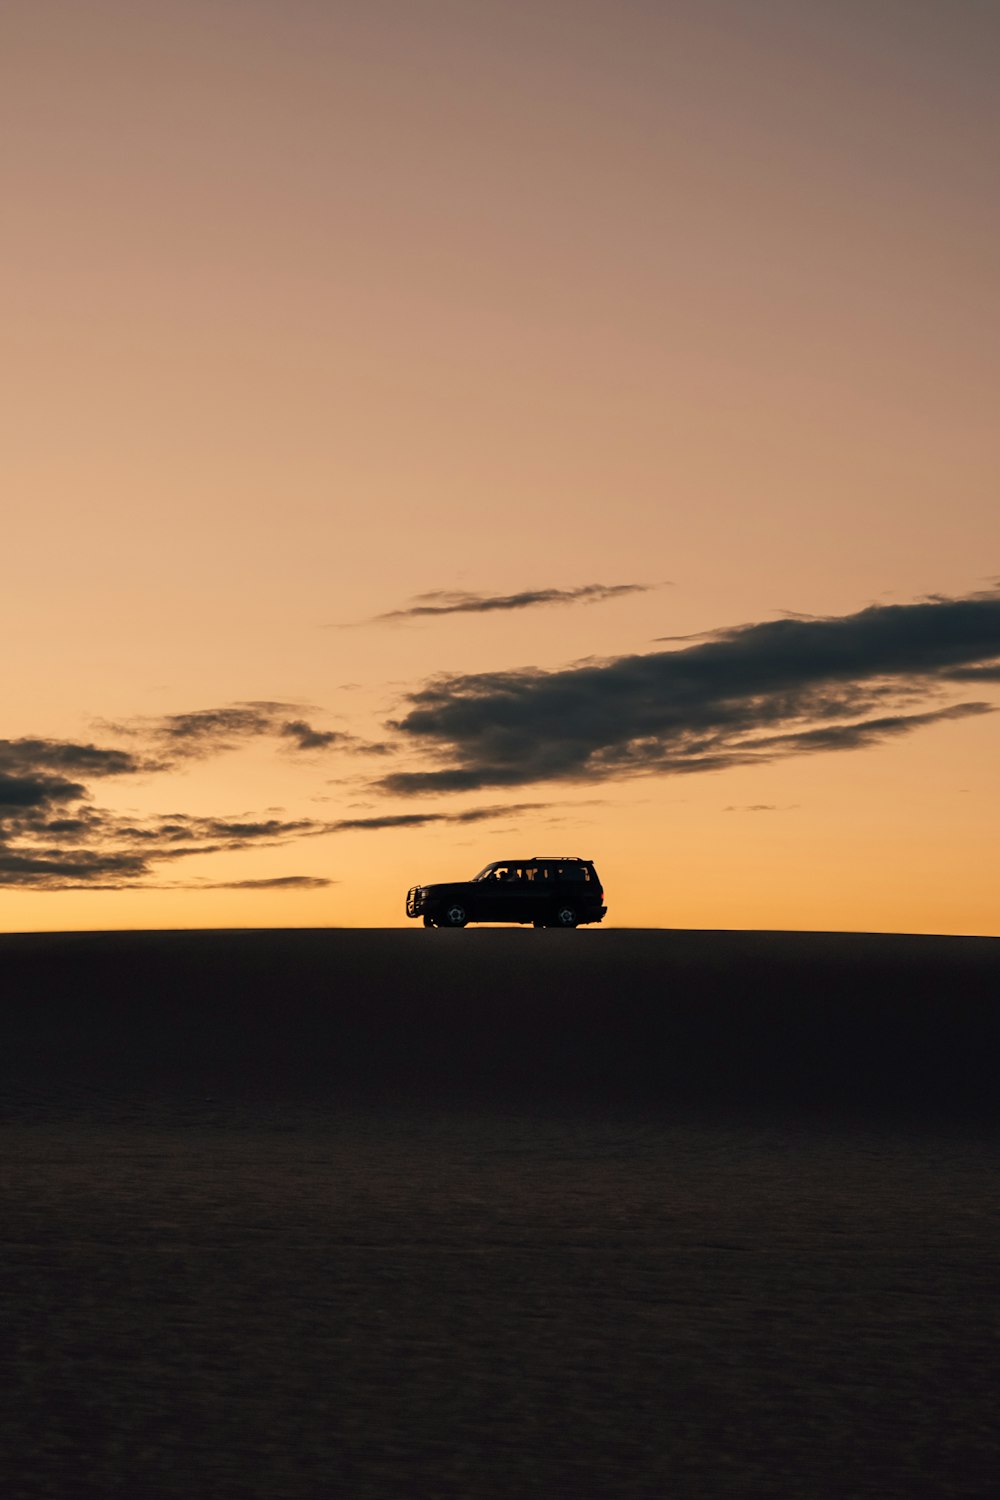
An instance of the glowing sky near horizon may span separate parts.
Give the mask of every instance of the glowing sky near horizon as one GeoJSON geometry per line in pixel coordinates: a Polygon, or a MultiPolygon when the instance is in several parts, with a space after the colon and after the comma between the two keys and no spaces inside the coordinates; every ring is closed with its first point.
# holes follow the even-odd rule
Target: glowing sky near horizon
{"type": "Polygon", "coordinates": [[[997,292],[1000,12],[975,0],[532,0],[172,0],[172,4],[9,0],[0,17],[5,223],[3,722],[0,737],[0,929],[400,924],[409,883],[471,874],[491,858],[562,852],[596,860],[616,924],[998,933],[1000,695],[997,292]]]}

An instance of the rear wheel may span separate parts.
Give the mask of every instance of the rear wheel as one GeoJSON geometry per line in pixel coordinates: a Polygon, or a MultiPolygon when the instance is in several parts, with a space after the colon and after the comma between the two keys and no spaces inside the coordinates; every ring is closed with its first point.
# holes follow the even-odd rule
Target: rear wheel
{"type": "Polygon", "coordinates": [[[459,903],[451,903],[442,914],[439,925],[460,928],[466,925],[468,918],[465,908],[459,903]]]}
{"type": "Polygon", "coordinates": [[[569,928],[575,928],[577,924],[578,920],[577,914],[573,908],[567,905],[562,905],[556,909],[555,918],[555,925],[560,927],[569,928]]]}

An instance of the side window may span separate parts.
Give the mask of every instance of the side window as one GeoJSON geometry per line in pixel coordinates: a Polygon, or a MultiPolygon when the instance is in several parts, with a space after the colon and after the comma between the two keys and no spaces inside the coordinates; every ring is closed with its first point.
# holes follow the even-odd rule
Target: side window
{"type": "Polygon", "coordinates": [[[578,864],[573,864],[560,867],[560,875],[563,880],[571,882],[582,882],[585,878],[585,873],[582,867],[578,864]]]}

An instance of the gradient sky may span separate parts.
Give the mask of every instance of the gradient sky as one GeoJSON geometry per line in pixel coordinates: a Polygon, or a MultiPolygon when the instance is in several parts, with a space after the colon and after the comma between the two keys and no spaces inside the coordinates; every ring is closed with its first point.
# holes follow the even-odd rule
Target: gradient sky
{"type": "Polygon", "coordinates": [[[0,744],[0,928],[401,924],[408,884],[471,874],[490,858],[565,852],[596,860],[615,924],[1000,933],[1000,592],[997,291],[1000,11],[986,0],[197,0],[8,0],[0,14],[4,285],[4,722],[0,744]]]}

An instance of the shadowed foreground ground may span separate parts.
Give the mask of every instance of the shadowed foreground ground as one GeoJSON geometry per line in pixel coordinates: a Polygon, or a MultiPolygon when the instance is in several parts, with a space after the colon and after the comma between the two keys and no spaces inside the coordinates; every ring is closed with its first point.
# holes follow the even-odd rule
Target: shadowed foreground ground
{"type": "Polygon", "coordinates": [[[98,1495],[203,1496],[886,1496],[991,1494],[1000,1459],[995,1410],[999,1237],[996,1083],[1000,942],[752,933],[421,931],[58,935],[0,938],[0,1096],[4,1105],[3,1336],[5,1497],[98,1495]]]}

